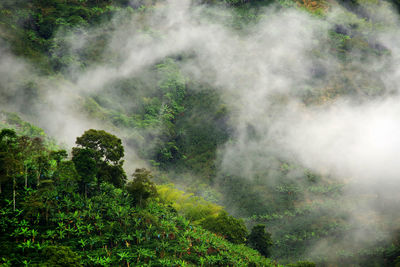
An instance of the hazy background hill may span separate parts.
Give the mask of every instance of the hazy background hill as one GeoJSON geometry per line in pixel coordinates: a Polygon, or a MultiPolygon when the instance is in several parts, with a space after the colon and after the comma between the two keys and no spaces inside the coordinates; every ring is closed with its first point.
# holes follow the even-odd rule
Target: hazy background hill
{"type": "Polygon", "coordinates": [[[0,4],[0,101],[2,110],[19,114],[23,119],[41,127],[58,143],[68,149],[74,145],[75,138],[90,128],[103,129],[121,137],[126,150],[125,169],[130,175],[138,166],[152,169],[158,184],[173,183],[179,188],[223,206],[237,217],[244,218],[249,229],[259,223],[265,224],[273,239],[272,258],[284,263],[301,259],[309,259],[321,264],[367,266],[392,266],[399,255],[397,234],[399,218],[400,128],[399,75],[400,51],[398,2],[366,0],[342,1],[211,1],[45,0],[3,0],[0,4]]]}

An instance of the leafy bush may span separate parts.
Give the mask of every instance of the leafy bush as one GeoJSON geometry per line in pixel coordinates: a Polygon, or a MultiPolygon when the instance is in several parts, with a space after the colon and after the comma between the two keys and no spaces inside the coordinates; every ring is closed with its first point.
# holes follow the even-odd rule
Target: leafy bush
{"type": "Polygon", "coordinates": [[[291,264],[286,265],[289,267],[315,267],[316,265],[315,263],[307,261],[298,261],[298,262],[291,264]]]}
{"type": "Polygon", "coordinates": [[[204,221],[202,221],[200,225],[205,229],[210,231],[221,235],[231,242],[237,244],[242,244],[246,242],[247,230],[244,224],[243,220],[234,218],[233,216],[230,216],[227,212],[223,211],[215,217],[211,216],[207,217],[204,221]]]}
{"type": "Polygon", "coordinates": [[[167,185],[158,185],[157,187],[158,197],[161,203],[169,204],[179,212],[195,224],[199,224],[207,218],[210,217],[215,217],[223,211],[223,207],[210,202],[204,200],[203,198],[194,196],[194,195],[175,188],[171,183],[167,185]]]}
{"type": "Polygon", "coordinates": [[[78,254],[71,250],[71,248],[66,246],[48,246],[44,251],[44,256],[47,261],[45,261],[43,265],[45,266],[64,267],[73,267],[78,266],[76,267],[82,266],[81,262],[81,258],[78,254]]]}
{"type": "Polygon", "coordinates": [[[273,243],[271,238],[271,234],[266,232],[265,229],[265,225],[259,224],[260,225],[255,225],[252,229],[250,234],[248,237],[248,242],[249,246],[255,249],[260,252],[260,253],[266,257],[270,257],[270,247],[271,247],[273,243]]]}
{"type": "Polygon", "coordinates": [[[133,180],[129,182],[126,186],[128,192],[132,195],[134,199],[134,203],[138,205],[143,205],[148,199],[157,195],[156,185],[152,181],[153,177],[149,171],[144,168],[140,169],[136,169],[132,176],[133,176],[133,180]]]}

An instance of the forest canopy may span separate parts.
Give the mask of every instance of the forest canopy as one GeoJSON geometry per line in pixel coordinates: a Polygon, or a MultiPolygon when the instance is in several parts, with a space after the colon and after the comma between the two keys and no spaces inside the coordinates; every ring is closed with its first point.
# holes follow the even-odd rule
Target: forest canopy
{"type": "Polygon", "coordinates": [[[0,266],[55,266],[138,266],[264,266],[284,264],[290,266],[395,266],[400,263],[399,232],[399,190],[400,126],[400,82],[398,68],[400,64],[399,1],[339,0],[166,0],[1,0],[0,8],[0,266]]]}

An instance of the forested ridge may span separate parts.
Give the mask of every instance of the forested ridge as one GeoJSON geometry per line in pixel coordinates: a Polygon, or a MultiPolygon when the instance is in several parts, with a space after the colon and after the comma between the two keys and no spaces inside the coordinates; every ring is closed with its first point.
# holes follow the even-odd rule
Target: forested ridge
{"type": "Polygon", "coordinates": [[[398,163],[400,147],[398,119],[400,112],[398,67],[400,63],[399,34],[399,2],[371,0],[335,1],[249,0],[199,1],[171,0],[2,0],[0,7],[0,266],[336,266],[397,266],[400,262],[399,232],[398,163]]]}
{"type": "MultiPolygon", "coordinates": [[[[264,257],[246,245],[247,230],[243,222],[228,215],[221,207],[203,200],[180,200],[179,205],[171,200],[171,195],[184,197],[184,193],[167,186],[158,187],[153,183],[151,172],[145,169],[136,169],[131,182],[125,183],[126,179],[120,160],[124,153],[120,138],[103,131],[88,130],[77,141],[77,146],[73,148],[72,160],[66,160],[67,152],[63,150],[50,150],[42,131],[38,131],[39,136],[18,135],[14,129],[5,128],[1,132],[1,222],[1,254],[2,266],[114,266],[119,265],[150,266],[231,265],[276,266],[275,262],[264,257]],[[185,212],[178,213],[182,206],[185,212]]],[[[20,130],[33,127],[25,123],[25,127],[17,126],[20,130]]]]}

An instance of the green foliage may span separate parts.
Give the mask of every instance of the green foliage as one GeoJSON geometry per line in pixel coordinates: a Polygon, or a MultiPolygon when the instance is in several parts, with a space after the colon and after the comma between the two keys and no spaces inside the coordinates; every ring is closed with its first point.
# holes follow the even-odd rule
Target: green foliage
{"type": "Polygon", "coordinates": [[[315,263],[306,261],[298,261],[298,262],[291,264],[286,265],[289,267],[315,267],[316,265],[315,263]]]}
{"type": "Polygon", "coordinates": [[[160,112],[161,112],[160,116],[162,124],[162,134],[159,138],[164,141],[157,147],[155,152],[157,161],[160,162],[162,167],[166,167],[167,165],[175,162],[183,157],[183,156],[179,148],[176,144],[177,134],[175,124],[178,116],[184,112],[185,108],[183,105],[183,101],[186,93],[185,77],[181,74],[179,69],[172,59],[168,59],[156,66],[160,77],[158,84],[158,86],[164,94],[163,99],[164,104],[162,106],[160,112]]]}
{"type": "MultiPolygon", "coordinates": [[[[86,65],[82,61],[87,59],[87,54],[91,53],[99,57],[102,51],[97,45],[97,52],[91,47],[77,55],[69,50],[68,37],[70,33],[79,32],[84,31],[86,27],[98,25],[104,21],[109,21],[113,14],[122,7],[126,7],[129,1],[123,0],[113,1],[103,0],[93,1],[89,0],[79,1],[46,0],[20,1],[7,1],[0,2],[0,8],[6,16],[0,16],[0,27],[5,33],[12,45],[12,48],[16,54],[25,56],[39,66],[43,72],[48,73],[60,71],[69,67],[73,64],[78,65],[86,65]]],[[[94,47],[98,42],[92,42],[94,47]]]]}
{"type": "Polygon", "coordinates": [[[243,220],[234,218],[233,216],[228,215],[228,212],[223,211],[216,216],[217,217],[211,216],[207,217],[204,221],[201,222],[201,226],[206,229],[210,231],[221,235],[228,240],[233,243],[237,244],[241,244],[246,242],[247,230],[244,224],[243,220]]]}
{"type": "Polygon", "coordinates": [[[193,223],[198,225],[208,217],[216,217],[223,211],[223,207],[215,204],[211,202],[206,201],[202,198],[175,188],[173,185],[169,184],[167,185],[158,185],[157,188],[158,197],[161,203],[168,204],[172,205],[172,207],[182,214],[193,223]]]}
{"type": "Polygon", "coordinates": [[[66,246],[47,246],[43,252],[44,256],[47,260],[42,264],[45,266],[63,267],[67,267],[82,266],[81,262],[81,258],[78,254],[71,250],[71,248],[66,246]]]}
{"type": "Polygon", "coordinates": [[[129,182],[126,186],[128,192],[132,195],[134,199],[134,203],[141,206],[141,205],[145,204],[148,199],[157,195],[157,190],[155,185],[152,181],[153,177],[150,171],[149,171],[144,168],[140,169],[136,169],[132,176],[133,180],[129,182]]]}
{"type": "Polygon", "coordinates": [[[45,134],[45,132],[40,128],[25,121],[15,113],[12,113],[0,111],[0,129],[5,128],[11,129],[15,131],[18,135],[25,136],[29,137],[29,138],[38,140],[42,140],[43,144],[50,150],[57,150],[60,148],[56,145],[55,141],[45,134]]]}
{"type": "MultiPolygon", "coordinates": [[[[54,171],[48,173],[35,188],[13,186],[14,198],[19,201],[16,206],[10,194],[0,194],[0,258],[3,265],[59,266],[132,265],[144,265],[153,264],[157,266],[174,264],[185,265],[208,265],[239,266],[245,263],[254,266],[271,266],[276,264],[244,245],[235,245],[220,237],[199,227],[191,225],[190,221],[180,215],[168,204],[163,204],[150,197],[155,195],[156,187],[151,181],[151,173],[145,169],[138,169],[134,174],[134,180],[125,188],[116,188],[112,183],[105,181],[94,191],[86,196],[74,192],[73,188],[87,177],[74,177],[86,173],[94,179],[94,173],[85,163],[94,167],[102,146],[92,146],[93,139],[79,139],[81,146],[79,153],[75,153],[73,161],[65,160],[65,151],[48,152],[48,157],[42,159],[44,165],[53,165],[54,171]],[[136,203],[146,200],[147,205],[132,205],[132,195],[136,203]]],[[[214,224],[221,228],[223,223],[228,223],[224,230],[234,242],[242,238],[232,231],[245,231],[243,223],[224,213],[217,217],[214,224]]],[[[2,130],[0,147],[7,155],[11,153],[10,144],[14,144],[17,149],[21,140],[30,140],[25,136],[19,137],[13,130],[2,130]]],[[[35,145],[32,149],[33,155],[42,153],[43,148],[35,145]]],[[[0,170],[3,173],[5,166],[1,165],[0,170]]]]}
{"type": "Polygon", "coordinates": [[[260,252],[263,256],[268,257],[270,256],[270,247],[271,247],[273,243],[271,238],[271,234],[265,231],[265,225],[259,224],[253,227],[250,234],[247,239],[248,239],[248,242],[249,246],[255,249],[260,252]]]}
{"type": "Polygon", "coordinates": [[[97,130],[91,129],[86,131],[82,136],[76,139],[76,144],[80,147],[92,150],[96,155],[96,160],[102,160],[107,163],[111,162],[115,165],[121,164],[121,159],[124,155],[124,149],[121,140],[114,135],[108,133],[102,130],[97,130]]]}
{"type": "Polygon", "coordinates": [[[88,149],[73,149],[73,156],[72,160],[74,164],[76,170],[80,177],[80,183],[81,192],[85,192],[85,195],[87,195],[87,190],[88,184],[94,181],[98,172],[98,166],[96,160],[96,155],[92,150],[88,149]]]}
{"type": "Polygon", "coordinates": [[[156,265],[167,264],[177,262],[193,265],[240,265],[245,262],[257,266],[272,266],[273,262],[264,258],[254,251],[247,247],[234,245],[219,237],[201,228],[192,226],[187,220],[173,212],[168,207],[155,202],[149,202],[146,207],[132,207],[123,190],[115,188],[110,184],[102,184],[98,195],[86,199],[76,194],[65,194],[62,186],[55,189],[57,193],[50,197],[52,201],[48,224],[45,226],[34,218],[38,217],[30,215],[26,221],[21,218],[26,213],[22,209],[20,217],[11,211],[7,205],[0,209],[3,215],[0,219],[2,234],[1,240],[6,249],[0,252],[0,257],[7,255],[13,255],[12,263],[28,260],[33,264],[56,264],[61,263],[63,257],[69,257],[65,264],[74,264],[80,256],[80,264],[87,265],[107,264],[112,265],[125,264],[140,265],[152,263],[156,265]],[[9,242],[17,242],[18,246],[8,246],[9,242]],[[28,241],[22,240],[24,236],[28,241]],[[49,258],[42,257],[47,254],[49,258]]]}
{"type": "Polygon", "coordinates": [[[126,175],[122,167],[124,161],[122,159],[124,155],[124,149],[122,145],[122,141],[114,135],[108,133],[102,130],[98,130],[90,129],[83,134],[82,136],[77,138],[76,143],[78,146],[73,148],[72,153],[74,162],[77,170],[84,184],[86,185],[92,181],[96,176],[98,185],[104,181],[112,183],[118,187],[122,187],[125,183],[126,179],[126,175]]]}
{"type": "MultiPolygon", "coordinates": [[[[39,262],[37,255],[44,255],[41,246],[64,244],[82,256],[83,265],[148,265],[155,264],[170,266],[187,264],[213,266],[217,264],[239,266],[249,263],[247,252],[233,259],[228,254],[239,249],[230,247],[220,254],[217,245],[206,251],[203,247],[195,252],[181,249],[175,242],[182,226],[175,224],[177,215],[167,207],[159,208],[175,221],[165,220],[141,203],[151,204],[155,191],[150,174],[143,170],[134,174],[134,180],[125,187],[126,176],[122,166],[123,149],[119,139],[104,132],[92,130],[80,137],[71,160],[44,134],[43,130],[24,121],[15,114],[0,112],[0,128],[13,128],[17,134],[5,134],[0,148],[0,169],[1,207],[13,204],[13,209],[3,209],[2,234],[9,226],[14,235],[1,244],[1,248],[18,247],[14,254],[4,254],[4,264],[22,265],[29,263],[28,255],[32,255],[32,262],[39,262]],[[161,238],[147,234],[155,225],[165,240],[163,246],[176,245],[175,250],[156,250],[158,243],[150,240],[161,238]],[[129,212],[131,199],[136,205],[133,218],[153,223],[150,230],[139,223],[130,223],[129,212]],[[41,232],[43,242],[39,244],[32,233],[45,228],[51,232],[41,232]],[[30,228],[12,224],[29,219],[30,228]],[[88,194],[87,200],[75,192],[88,194]],[[94,227],[97,235],[90,237],[94,227]],[[99,194],[104,198],[103,202],[97,199],[99,194]],[[117,232],[126,226],[126,232],[117,232]],[[142,244],[148,245],[138,252],[142,244]],[[116,254],[109,251],[117,247],[116,254]],[[100,212],[94,213],[94,205],[100,212]]],[[[325,177],[306,171],[292,163],[269,158],[270,165],[254,170],[254,177],[244,177],[235,173],[218,172],[217,151],[227,142],[234,142],[234,132],[229,125],[232,113],[220,98],[219,90],[208,84],[187,78],[181,69],[186,63],[186,54],[164,58],[135,77],[123,78],[105,84],[101,92],[83,96],[83,109],[91,117],[125,130],[127,143],[142,157],[158,169],[177,172],[171,180],[180,184],[192,184],[192,188],[203,183],[222,191],[226,207],[234,207],[237,215],[248,216],[248,224],[266,223],[274,236],[275,243],[271,249],[273,256],[282,259],[298,259],[307,248],[316,244],[323,238],[344,236],[350,231],[344,211],[336,209],[348,204],[337,201],[345,186],[341,183],[328,181],[325,177]],[[186,173],[196,174],[189,183],[186,173]]],[[[137,12],[127,7],[133,1],[123,0],[2,0],[0,4],[0,39],[8,43],[14,53],[27,59],[44,74],[49,74],[88,67],[97,62],[108,62],[109,52],[105,49],[118,22],[105,25],[122,6],[125,12],[137,12]],[[75,34],[84,36],[88,44],[78,50],[69,48],[75,34]],[[90,35],[87,31],[101,26],[100,34],[90,35]]],[[[335,15],[338,22],[328,33],[321,49],[311,49],[309,57],[317,62],[333,55],[341,71],[325,83],[325,78],[330,75],[317,65],[310,78],[317,85],[311,85],[300,97],[306,105],[317,105],[344,96],[372,97],[386,94],[379,76],[354,65],[354,55],[359,55],[363,64],[378,62],[389,50],[374,43],[374,35],[368,30],[381,25],[374,25],[374,20],[360,15],[360,1],[338,1],[346,6],[346,10],[335,15]]],[[[222,212],[222,207],[209,203],[194,195],[165,186],[158,186],[158,198],[163,204],[170,205],[193,224],[202,225],[236,242],[243,242],[242,235],[233,236],[233,228],[243,232],[243,226],[222,212]]],[[[240,34],[247,34],[247,29],[253,29],[252,24],[264,18],[263,7],[274,1],[223,0],[202,2],[225,5],[228,10],[233,10],[232,18],[215,18],[214,10],[204,20],[224,20],[224,24],[240,34]]],[[[1,103],[23,102],[22,112],[30,116],[41,107],[35,104],[44,95],[40,83],[29,79],[18,81],[18,90],[12,90],[1,83],[1,103]]],[[[282,1],[276,1],[279,8],[300,8],[323,19],[330,1],[282,1]]],[[[389,264],[398,264],[398,246],[386,250],[389,264]]],[[[342,253],[349,263],[356,252],[346,251],[342,253]]],[[[371,250],[376,259],[379,252],[371,250]]],[[[203,194],[202,189],[197,189],[196,194],[203,194]]],[[[179,242],[188,242],[184,237],[179,242]]],[[[59,76],[49,76],[56,80],[59,76]]]]}

